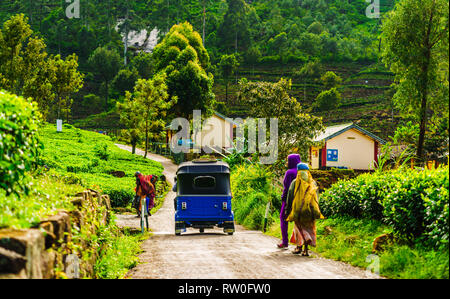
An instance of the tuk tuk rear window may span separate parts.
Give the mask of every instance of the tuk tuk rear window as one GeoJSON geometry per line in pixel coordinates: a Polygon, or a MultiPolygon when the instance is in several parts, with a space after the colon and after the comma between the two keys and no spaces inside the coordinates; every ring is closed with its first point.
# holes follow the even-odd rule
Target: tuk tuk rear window
{"type": "Polygon", "coordinates": [[[229,195],[231,194],[229,177],[229,173],[221,173],[219,174],[179,174],[177,179],[178,191],[179,195],[229,195]]]}
{"type": "Polygon", "coordinates": [[[214,177],[210,176],[198,176],[194,178],[194,187],[197,188],[205,188],[214,189],[216,184],[216,181],[214,177]]]}

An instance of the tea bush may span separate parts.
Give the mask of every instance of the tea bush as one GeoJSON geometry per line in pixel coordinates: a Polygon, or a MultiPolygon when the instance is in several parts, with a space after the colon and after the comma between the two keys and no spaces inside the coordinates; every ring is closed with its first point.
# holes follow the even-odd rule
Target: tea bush
{"type": "Polygon", "coordinates": [[[36,104],[15,95],[0,91],[0,188],[5,190],[7,194],[23,190],[28,191],[26,184],[22,180],[26,172],[30,170],[35,162],[41,148],[37,132],[40,116],[36,104]]]}
{"type": "Polygon", "coordinates": [[[372,174],[363,174],[354,179],[346,181],[339,181],[321,195],[321,211],[326,216],[344,215],[353,217],[379,220],[391,226],[397,235],[408,240],[424,240],[427,244],[435,246],[448,245],[449,230],[448,191],[449,185],[448,166],[432,170],[419,170],[401,169],[372,174]]]}

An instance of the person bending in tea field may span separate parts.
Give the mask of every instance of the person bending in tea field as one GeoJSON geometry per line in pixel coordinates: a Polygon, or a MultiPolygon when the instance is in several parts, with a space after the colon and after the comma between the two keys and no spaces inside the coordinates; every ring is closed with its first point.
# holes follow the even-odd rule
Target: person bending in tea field
{"type": "Polygon", "coordinates": [[[148,215],[152,216],[150,212],[155,205],[154,201],[156,192],[156,188],[155,185],[158,178],[156,175],[143,175],[139,172],[135,172],[136,182],[136,189],[135,187],[136,195],[136,201],[134,205],[138,212],[138,217],[142,213],[141,208],[141,201],[146,199],[146,208],[148,215]]]}
{"type": "Polygon", "coordinates": [[[287,157],[287,161],[286,165],[288,169],[285,174],[283,184],[284,187],[281,199],[282,203],[280,214],[280,223],[282,238],[282,243],[277,245],[279,249],[284,249],[288,248],[288,224],[285,219],[286,217],[284,216],[285,212],[287,193],[292,181],[294,181],[297,175],[297,164],[301,162],[300,155],[296,154],[292,154],[287,157]]]}
{"type": "Polygon", "coordinates": [[[316,233],[315,220],[324,218],[320,211],[319,206],[318,186],[312,177],[307,164],[303,163],[299,163],[297,166],[297,174],[296,178],[291,184],[288,191],[284,218],[289,222],[294,222],[294,227],[290,242],[297,245],[293,253],[298,254],[302,253],[303,256],[309,256],[308,250],[308,246],[316,247],[316,233]],[[302,251],[302,247],[304,247],[303,253],[302,251]]]}

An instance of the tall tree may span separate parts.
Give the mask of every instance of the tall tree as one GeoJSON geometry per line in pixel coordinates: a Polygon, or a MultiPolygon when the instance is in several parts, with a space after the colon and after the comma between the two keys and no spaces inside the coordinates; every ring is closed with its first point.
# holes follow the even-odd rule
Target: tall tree
{"type": "Polygon", "coordinates": [[[244,0],[227,0],[228,5],[228,9],[225,15],[222,23],[218,29],[218,35],[222,41],[222,46],[228,51],[233,48],[235,52],[241,51],[245,51],[250,45],[250,39],[249,26],[247,14],[247,5],[244,0]]]}
{"type": "MultiPolygon", "coordinates": [[[[150,133],[154,131],[156,135],[160,135],[163,130],[165,123],[165,117],[168,110],[175,104],[177,100],[176,96],[170,97],[167,86],[165,82],[167,76],[163,73],[159,73],[152,78],[147,80],[143,79],[138,80],[134,90],[134,96],[137,104],[136,106],[139,110],[143,119],[143,127],[145,134],[145,157],[147,156],[150,133]]],[[[127,93],[127,101],[129,101],[130,93],[127,93]]]]}
{"type": "Polygon", "coordinates": [[[127,66],[128,60],[127,62],[128,54],[128,47],[129,39],[128,41],[130,31],[135,30],[140,30],[143,26],[143,21],[134,9],[135,1],[131,0],[123,0],[116,3],[118,7],[118,11],[120,11],[122,15],[121,21],[118,27],[119,31],[123,35],[124,53],[124,65],[127,66]]]}
{"type": "Polygon", "coordinates": [[[50,67],[54,70],[55,73],[54,80],[52,80],[52,88],[56,97],[56,117],[61,119],[61,112],[65,112],[67,123],[69,120],[69,115],[72,103],[71,94],[72,94],[78,91],[82,88],[84,75],[78,71],[78,57],[74,54],[63,59],[58,55],[49,60],[50,67]]]}
{"type": "Polygon", "coordinates": [[[88,62],[91,67],[92,71],[100,76],[105,84],[105,110],[108,110],[109,91],[109,87],[110,83],[114,78],[118,72],[121,66],[120,57],[118,53],[114,50],[110,50],[106,47],[99,47],[93,52],[89,58],[88,62]]]}
{"type": "Polygon", "coordinates": [[[30,73],[25,68],[23,55],[28,53],[27,41],[33,32],[28,24],[28,20],[22,13],[12,17],[2,25],[4,27],[0,31],[0,87],[10,91],[21,96],[22,91],[22,87],[24,80],[24,75],[30,73]]]}
{"type": "Polygon", "coordinates": [[[162,41],[155,48],[153,52],[153,58],[155,62],[155,69],[156,73],[164,72],[167,76],[166,80],[169,94],[179,99],[172,112],[179,116],[189,117],[194,109],[201,109],[205,111],[204,115],[208,115],[212,113],[215,101],[215,97],[212,91],[213,79],[213,74],[205,72],[210,66],[209,55],[204,47],[200,36],[189,23],[185,23],[174,25],[162,41]]]}
{"type": "Polygon", "coordinates": [[[132,154],[135,154],[135,150],[138,142],[142,141],[142,110],[137,101],[133,97],[132,99],[132,94],[128,91],[126,91],[124,103],[117,102],[117,110],[120,116],[120,122],[126,127],[124,136],[128,139],[129,144],[131,144],[132,148],[132,154]]]}
{"type": "Polygon", "coordinates": [[[397,3],[394,10],[388,13],[382,25],[383,60],[396,76],[396,85],[397,91],[394,97],[394,101],[404,114],[413,116],[419,124],[419,132],[416,155],[420,159],[424,159],[424,141],[427,123],[430,117],[437,111],[445,110],[448,117],[448,85],[449,49],[449,0],[405,0],[397,3]]]}
{"type": "Polygon", "coordinates": [[[326,73],[321,76],[321,78],[320,78],[325,90],[328,90],[332,88],[338,88],[340,85],[342,81],[342,79],[332,71],[327,71],[326,73]]]}

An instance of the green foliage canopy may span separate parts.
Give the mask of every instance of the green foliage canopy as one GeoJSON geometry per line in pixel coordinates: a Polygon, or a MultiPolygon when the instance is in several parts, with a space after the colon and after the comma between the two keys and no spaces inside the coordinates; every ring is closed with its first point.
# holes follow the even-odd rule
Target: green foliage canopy
{"type": "Polygon", "coordinates": [[[417,156],[423,159],[426,127],[431,114],[441,113],[448,118],[448,110],[449,85],[448,81],[449,55],[449,3],[445,0],[404,0],[396,4],[395,9],[387,14],[382,26],[383,53],[383,60],[396,76],[396,93],[393,99],[399,109],[407,116],[412,116],[419,125],[419,134],[417,142],[417,156]]]}
{"type": "Polygon", "coordinates": [[[177,115],[184,115],[187,119],[194,109],[200,109],[205,110],[205,115],[211,114],[215,101],[215,97],[212,91],[213,79],[213,75],[206,72],[210,65],[209,56],[206,50],[203,46],[200,35],[194,31],[192,25],[187,22],[173,26],[165,37],[155,48],[153,54],[153,58],[156,63],[156,72],[163,72],[167,75],[166,81],[170,97],[176,96],[178,100],[177,104],[172,111],[177,115]]]}
{"type": "Polygon", "coordinates": [[[249,110],[249,115],[255,118],[274,118],[278,119],[278,159],[276,164],[274,165],[277,170],[282,170],[286,155],[292,152],[298,152],[302,154],[303,160],[307,157],[306,153],[311,141],[323,128],[322,119],[304,112],[299,102],[289,94],[292,86],[291,80],[281,78],[279,82],[274,83],[266,82],[248,82],[242,79],[239,83],[239,97],[249,110]]]}

